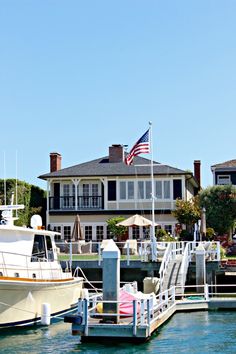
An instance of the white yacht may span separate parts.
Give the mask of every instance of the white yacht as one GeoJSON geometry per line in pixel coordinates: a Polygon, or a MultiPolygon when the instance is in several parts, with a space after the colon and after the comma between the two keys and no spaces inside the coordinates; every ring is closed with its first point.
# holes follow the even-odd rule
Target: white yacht
{"type": "Polygon", "coordinates": [[[41,322],[45,316],[54,317],[72,310],[77,305],[78,299],[82,296],[83,278],[79,277],[74,277],[71,272],[63,272],[62,268],[58,260],[57,248],[54,239],[56,232],[48,231],[42,229],[40,216],[34,216],[32,219],[32,228],[14,226],[13,210],[22,209],[24,205],[5,205],[0,207],[2,213],[2,217],[0,227],[0,328],[19,326],[41,322]]]}

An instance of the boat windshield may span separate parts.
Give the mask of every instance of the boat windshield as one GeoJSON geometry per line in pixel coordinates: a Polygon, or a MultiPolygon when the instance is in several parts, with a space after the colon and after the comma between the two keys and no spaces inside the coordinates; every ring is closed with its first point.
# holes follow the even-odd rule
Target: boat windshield
{"type": "Polygon", "coordinates": [[[34,235],[34,241],[32,251],[32,256],[31,260],[35,262],[40,261],[53,261],[54,259],[53,253],[52,242],[50,236],[39,235],[35,234],[37,235],[34,235]]]}

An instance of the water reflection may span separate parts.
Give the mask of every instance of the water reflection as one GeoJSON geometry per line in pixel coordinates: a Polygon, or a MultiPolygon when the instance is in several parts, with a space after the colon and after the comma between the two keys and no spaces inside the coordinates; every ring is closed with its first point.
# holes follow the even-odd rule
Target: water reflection
{"type": "Polygon", "coordinates": [[[104,343],[80,343],[80,336],[71,336],[71,326],[61,321],[47,327],[31,326],[33,327],[5,330],[0,332],[0,353],[7,354],[18,353],[22,354],[28,352],[31,354],[48,353],[54,353],[58,354],[67,353],[100,354],[118,354],[148,353],[152,354],[157,353],[189,353],[191,350],[191,354],[198,353],[236,353],[235,337],[236,329],[236,312],[202,312],[182,313],[176,314],[157,332],[152,337],[150,341],[142,344],[132,344],[122,343],[122,339],[117,343],[108,342],[104,343]]]}

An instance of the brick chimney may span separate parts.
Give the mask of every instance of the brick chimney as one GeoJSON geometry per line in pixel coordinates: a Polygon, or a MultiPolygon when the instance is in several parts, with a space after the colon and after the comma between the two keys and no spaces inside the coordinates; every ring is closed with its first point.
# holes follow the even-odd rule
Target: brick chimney
{"type": "Polygon", "coordinates": [[[201,187],[201,161],[199,160],[194,160],[194,176],[198,182],[200,187],[201,187]]]}
{"type": "Polygon", "coordinates": [[[61,160],[62,158],[60,154],[55,152],[51,153],[50,154],[50,172],[54,172],[60,170],[61,168],[61,160]]]}
{"type": "Polygon", "coordinates": [[[119,162],[123,162],[124,160],[124,152],[123,145],[117,144],[113,144],[113,145],[109,147],[109,162],[112,163],[119,162]]]}

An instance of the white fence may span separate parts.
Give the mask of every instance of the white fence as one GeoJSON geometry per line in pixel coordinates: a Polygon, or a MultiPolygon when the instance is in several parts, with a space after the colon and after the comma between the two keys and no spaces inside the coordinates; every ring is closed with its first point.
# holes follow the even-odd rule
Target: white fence
{"type": "MultiPolygon", "coordinates": [[[[101,242],[93,242],[91,241],[87,242],[83,241],[65,242],[56,242],[59,258],[61,260],[65,260],[69,261],[71,266],[73,260],[81,260],[85,259],[90,260],[97,260],[99,265],[101,265],[102,259],[102,253],[108,239],[101,242]]],[[[163,264],[160,272],[164,274],[165,273],[169,263],[176,255],[183,255],[187,244],[188,246],[188,251],[186,251],[185,261],[185,265],[187,265],[187,261],[195,261],[195,251],[200,242],[156,242],[157,252],[157,257],[156,261],[162,261],[163,264]]],[[[144,241],[128,240],[125,242],[115,242],[121,252],[121,260],[126,261],[128,266],[131,260],[147,262],[152,260],[151,245],[152,247],[151,241],[144,241]]],[[[220,261],[220,246],[219,242],[202,242],[202,244],[205,248],[206,260],[213,261],[220,261]]],[[[182,268],[183,273],[184,275],[184,268],[182,268]]]]}

